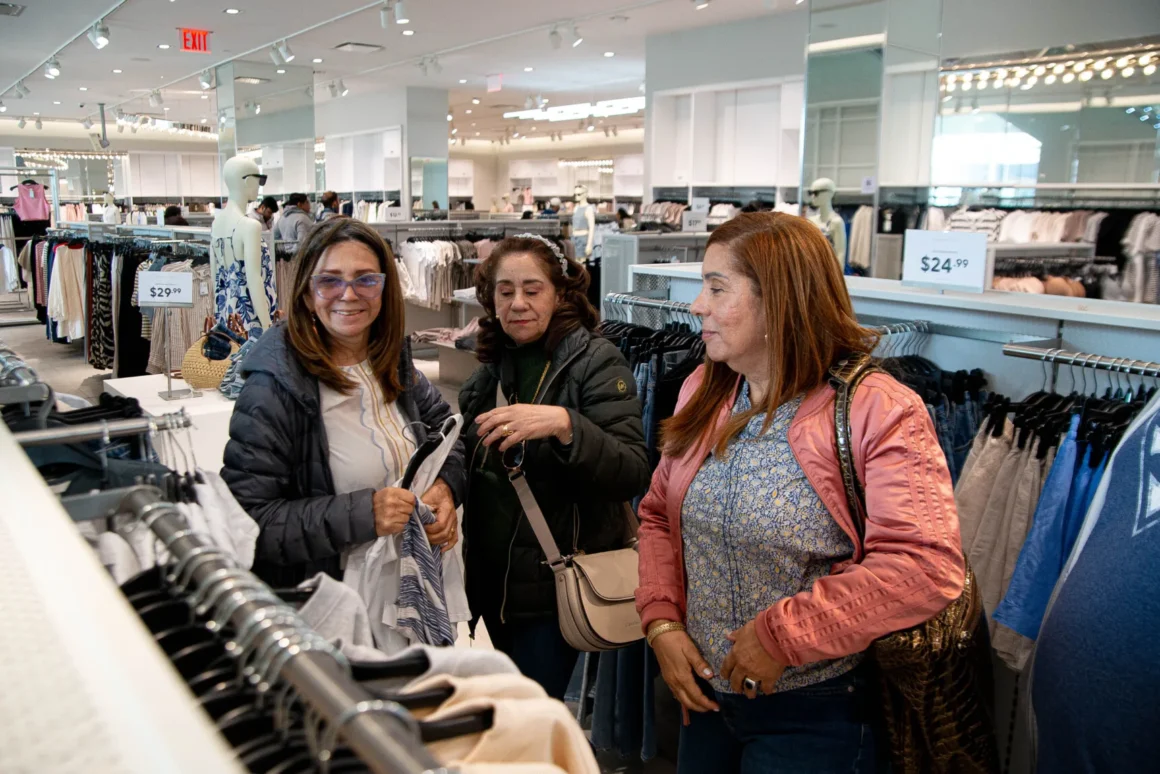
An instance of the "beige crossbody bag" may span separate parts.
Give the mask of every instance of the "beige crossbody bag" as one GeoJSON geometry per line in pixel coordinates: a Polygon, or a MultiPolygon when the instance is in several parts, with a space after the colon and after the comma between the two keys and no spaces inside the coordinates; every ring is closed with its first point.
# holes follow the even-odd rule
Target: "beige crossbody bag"
{"type": "MultiPolygon", "coordinates": [[[[592,652],[616,649],[643,638],[640,618],[635,607],[635,591],[639,583],[637,554],[634,534],[632,547],[590,554],[562,556],[521,467],[508,467],[509,478],[554,574],[560,631],[568,644],[580,651],[592,652]]],[[[625,504],[626,520],[631,513],[631,507],[625,504]]],[[[633,514],[627,525],[630,529],[636,520],[633,514]]]]}

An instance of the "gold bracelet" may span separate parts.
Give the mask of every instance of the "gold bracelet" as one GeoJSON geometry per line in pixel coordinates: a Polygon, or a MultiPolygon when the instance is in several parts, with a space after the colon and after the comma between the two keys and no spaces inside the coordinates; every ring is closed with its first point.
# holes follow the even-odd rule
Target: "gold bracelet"
{"type": "Polygon", "coordinates": [[[655,639],[661,635],[673,631],[686,631],[685,625],[678,622],[668,622],[654,627],[649,632],[646,639],[647,645],[651,647],[655,639]]]}

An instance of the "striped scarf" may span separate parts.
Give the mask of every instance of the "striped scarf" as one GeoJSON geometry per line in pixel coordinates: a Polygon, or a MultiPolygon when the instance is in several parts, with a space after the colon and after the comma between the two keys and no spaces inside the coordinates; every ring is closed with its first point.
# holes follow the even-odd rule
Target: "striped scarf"
{"type": "Polygon", "coordinates": [[[427,505],[417,500],[416,507],[403,531],[399,549],[399,563],[400,571],[396,629],[413,642],[434,646],[449,646],[455,644],[455,633],[450,623],[446,602],[443,577],[443,557],[440,547],[430,545],[423,526],[437,522],[435,515],[427,505]]]}

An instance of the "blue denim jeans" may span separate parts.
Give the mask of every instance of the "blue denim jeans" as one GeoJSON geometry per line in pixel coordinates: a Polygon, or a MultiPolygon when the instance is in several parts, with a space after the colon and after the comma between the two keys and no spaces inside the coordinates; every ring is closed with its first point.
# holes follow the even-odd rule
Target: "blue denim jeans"
{"type": "Polygon", "coordinates": [[[495,648],[509,656],[524,676],[540,684],[551,698],[563,700],[580,654],[566,642],[560,632],[558,620],[554,617],[527,621],[501,622],[498,615],[489,615],[485,613],[483,617],[487,627],[488,634],[495,648]]]}
{"type": "Polygon", "coordinates": [[[886,770],[878,764],[879,756],[885,753],[885,745],[877,745],[879,706],[876,682],[871,680],[872,668],[865,664],[844,675],[806,688],[750,699],[740,695],[715,693],[707,683],[698,681],[703,692],[714,698],[721,708],[719,713],[690,713],[690,724],[681,729],[677,774],[866,774],[886,770]]]}

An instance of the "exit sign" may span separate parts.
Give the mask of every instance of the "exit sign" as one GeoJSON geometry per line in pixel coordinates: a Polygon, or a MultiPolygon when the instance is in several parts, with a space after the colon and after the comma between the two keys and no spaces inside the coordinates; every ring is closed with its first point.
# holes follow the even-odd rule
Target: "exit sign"
{"type": "Polygon", "coordinates": [[[210,31],[184,28],[179,28],[180,37],[183,51],[206,53],[210,53],[208,41],[210,31]]]}

